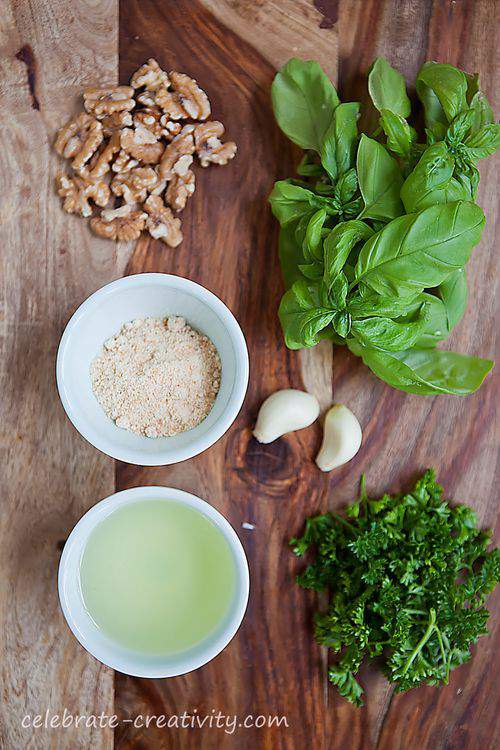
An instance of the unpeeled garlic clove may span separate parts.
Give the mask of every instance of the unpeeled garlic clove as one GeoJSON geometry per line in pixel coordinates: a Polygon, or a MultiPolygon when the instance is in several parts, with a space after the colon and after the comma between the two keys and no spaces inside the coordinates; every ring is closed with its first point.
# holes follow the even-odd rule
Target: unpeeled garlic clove
{"type": "Polygon", "coordinates": [[[362,430],[358,420],[351,410],[342,404],[334,404],[329,410],[325,418],[323,441],[319,452],[316,458],[316,463],[322,471],[330,471],[346,463],[354,457],[359,450],[362,440],[362,430]]]}
{"type": "Polygon", "coordinates": [[[319,403],[315,396],[300,390],[290,389],[284,389],[275,392],[262,403],[253,433],[254,437],[261,443],[269,443],[290,432],[304,428],[313,423],[319,415],[320,409],[319,403]]]}

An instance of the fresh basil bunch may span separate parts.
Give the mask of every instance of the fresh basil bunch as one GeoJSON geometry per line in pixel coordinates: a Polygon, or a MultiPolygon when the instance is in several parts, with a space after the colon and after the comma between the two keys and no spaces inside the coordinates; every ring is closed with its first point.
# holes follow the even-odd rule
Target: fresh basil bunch
{"type": "Polygon", "coordinates": [[[297,169],[299,177],[276,182],[270,197],[272,209],[281,226],[279,247],[282,270],[287,289],[280,304],[279,315],[288,348],[312,347],[325,338],[348,346],[380,378],[399,390],[425,395],[444,393],[463,395],[476,391],[493,365],[492,361],[436,349],[437,343],[446,339],[465,311],[467,301],[466,264],[483,231],[486,217],[475,201],[479,179],[477,161],[493,153],[500,143],[500,125],[493,123],[493,114],[477,78],[446,64],[426,62],[417,76],[416,89],[424,109],[425,143],[406,119],[412,114],[404,78],[381,57],[374,62],[368,77],[369,94],[380,115],[380,126],[373,137],[358,132],[359,103],[341,103],[334,87],[317,62],[292,59],[277,73],[271,89],[275,116],[282,131],[306,152],[297,169]]]}

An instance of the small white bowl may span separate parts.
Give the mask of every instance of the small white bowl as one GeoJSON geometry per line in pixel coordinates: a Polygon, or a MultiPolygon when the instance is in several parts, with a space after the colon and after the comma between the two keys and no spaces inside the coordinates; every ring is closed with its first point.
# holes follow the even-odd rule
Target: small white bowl
{"type": "Polygon", "coordinates": [[[125,674],[138,677],[163,678],[181,675],[198,668],[212,659],[223,650],[237,632],[246,610],[249,592],[249,575],[247,559],[239,538],[227,520],[212,506],[194,495],[178,489],[149,486],[125,490],[114,494],[96,504],[78,522],[67,539],[60,561],[58,579],[58,588],[61,607],[68,625],[76,638],[85,649],[102,663],[125,674]],[[132,651],[121,646],[103,634],[96,625],[85,607],[81,589],[79,569],[82,556],[89,536],[97,524],[118,508],[145,499],[152,499],[179,502],[190,507],[204,515],[219,528],[229,545],[233,556],[236,573],[235,593],[229,612],[214,633],[196,646],[184,652],[166,657],[149,656],[132,651]]]}
{"type": "Polygon", "coordinates": [[[66,327],[59,346],[56,369],[57,385],[63,406],[70,420],[83,437],[95,447],[113,458],[129,463],[147,466],[165,465],[179,462],[197,455],[215,443],[233,423],[242,405],[247,388],[249,371],[248,352],[243,334],[234,316],[221,300],[199,284],[179,276],[156,273],[148,273],[124,277],[105,286],[90,296],[75,312],[66,327]],[[99,354],[105,341],[119,331],[123,324],[136,318],[163,317],[180,314],[193,327],[211,339],[217,349],[221,359],[222,371],[220,389],[210,414],[195,428],[171,437],[148,438],[120,428],[106,415],[93,394],[90,376],[90,363],[99,354]]]}

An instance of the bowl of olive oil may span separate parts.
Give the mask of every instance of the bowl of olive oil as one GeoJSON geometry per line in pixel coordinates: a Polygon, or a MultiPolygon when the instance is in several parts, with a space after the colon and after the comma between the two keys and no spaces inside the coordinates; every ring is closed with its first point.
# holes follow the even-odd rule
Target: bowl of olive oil
{"type": "Polygon", "coordinates": [[[236,633],[246,610],[249,588],[248,566],[243,548],[233,528],[217,510],[201,499],[181,490],[162,487],[142,487],[119,492],[98,503],[85,514],[72,531],[63,550],[59,568],[59,597],[63,613],[70,628],[81,645],[101,662],[119,671],[133,676],[159,678],[180,675],[202,666],[222,651],[236,633]]]}

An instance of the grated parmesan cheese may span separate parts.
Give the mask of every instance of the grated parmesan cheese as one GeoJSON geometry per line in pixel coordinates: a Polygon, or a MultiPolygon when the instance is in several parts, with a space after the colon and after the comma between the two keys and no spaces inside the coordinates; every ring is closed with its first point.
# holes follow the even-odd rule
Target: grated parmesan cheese
{"type": "Polygon", "coordinates": [[[148,437],[172,436],[197,426],[210,412],[220,387],[221,365],[218,353],[210,339],[191,328],[182,317],[170,317],[166,319],[154,318],[137,319],[125,324],[115,336],[105,342],[102,353],[91,362],[90,372],[93,391],[100,405],[117,426],[148,437]]]}

